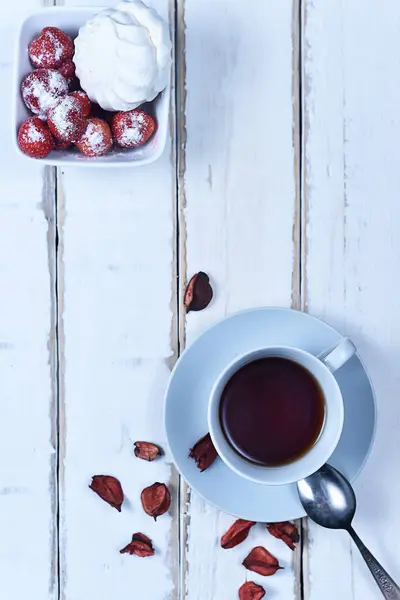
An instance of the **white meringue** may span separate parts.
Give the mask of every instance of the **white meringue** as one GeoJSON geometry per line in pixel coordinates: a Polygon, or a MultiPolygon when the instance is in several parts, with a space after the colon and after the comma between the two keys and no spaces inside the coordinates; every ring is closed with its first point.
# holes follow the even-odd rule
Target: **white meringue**
{"type": "Polygon", "coordinates": [[[167,85],[170,77],[171,55],[171,45],[167,23],[161,18],[155,10],[147,6],[141,0],[121,1],[115,8],[105,9],[86,22],[81,28],[75,42],[75,54],[73,59],[81,86],[92,101],[98,103],[103,109],[113,111],[125,111],[133,109],[146,102],[153,100],[167,85]]]}

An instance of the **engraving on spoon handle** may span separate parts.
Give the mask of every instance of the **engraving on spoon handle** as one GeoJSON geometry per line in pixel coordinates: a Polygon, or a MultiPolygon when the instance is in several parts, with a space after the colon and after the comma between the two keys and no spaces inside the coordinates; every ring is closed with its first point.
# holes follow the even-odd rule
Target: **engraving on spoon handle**
{"type": "Polygon", "coordinates": [[[400,588],[370,552],[352,528],[351,527],[348,531],[357,546],[367,565],[375,580],[385,599],[390,600],[400,600],[400,588]]]}

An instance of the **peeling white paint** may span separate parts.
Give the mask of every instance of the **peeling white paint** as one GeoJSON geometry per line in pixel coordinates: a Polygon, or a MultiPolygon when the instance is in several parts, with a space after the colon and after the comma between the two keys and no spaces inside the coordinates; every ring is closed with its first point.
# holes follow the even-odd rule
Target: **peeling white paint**
{"type": "MultiPolygon", "coordinates": [[[[354,339],[375,385],[378,403],[378,427],[375,446],[365,469],[356,485],[358,508],[355,525],[366,544],[393,576],[400,581],[400,570],[394,541],[400,535],[398,503],[400,480],[397,445],[400,410],[398,400],[400,389],[399,365],[400,305],[397,283],[400,270],[399,203],[400,172],[398,165],[400,82],[400,5],[390,0],[377,3],[362,0],[318,2],[307,0],[305,14],[305,162],[307,237],[305,301],[309,311],[325,319],[354,339]]],[[[359,554],[345,534],[325,531],[311,525],[310,566],[310,600],[373,600],[380,595],[359,554]]]]}

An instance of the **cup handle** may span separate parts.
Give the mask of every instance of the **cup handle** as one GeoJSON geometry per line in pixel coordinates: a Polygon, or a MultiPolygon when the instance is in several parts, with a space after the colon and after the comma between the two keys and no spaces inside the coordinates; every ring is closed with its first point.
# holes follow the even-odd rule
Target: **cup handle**
{"type": "Polygon", "coordinates": [[[349,338],[345,337],[334,347],[328,350],[319,355],[318,357],[332,373],[339,369],[342,366],[356,353],[356,348],[353,342],[349,338]]]}

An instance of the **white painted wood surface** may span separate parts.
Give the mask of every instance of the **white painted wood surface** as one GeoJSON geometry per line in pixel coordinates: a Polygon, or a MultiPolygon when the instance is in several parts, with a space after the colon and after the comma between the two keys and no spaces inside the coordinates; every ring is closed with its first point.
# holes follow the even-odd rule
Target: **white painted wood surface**
{"type": "MultiPolygon", "coordinates": [[[[199,270],[205,270],[211,277],[215,298],[210,308],[201,313],[189,314],[186,323],[187,343],[191,342],[207,326],[231,312],[258,305],[290,305],[297,300],[297,248],[294,225],[297,208],[296,188],[298,131],[296,121],[297,89],[293,89],[292,65],[296,64],[297,20],[291,0],[268,2],[249,0],[244,4],[230,0],[186,0],[181,18],[185,22],[186,65],[186,120],[181,161],[187,167],[180,180],[181,229],[186,235],[182,271],[189,277],[199,270]]],[[[248,579],[263,583],[268,595],[289,600],[296,595],[295,569],[297,557],[278,540],[273,540],[261,525],[254,529],[246,542],[232,550],[222,550],[219,545],[220,537],[234,520],[210,506],[193,493],[187,507],[186,572],[184,587],[190,600],[218,599],[225,600],[236,598],[238,588],[248,579]],[[265,545],[280,558],[286,570],[268,579],[246,571],[240,563],[255,545],[265,545]]],[[[178,72],[183,76],[182,64],[178,72]]]]}
{"type": "MultiPolygon", "coordinates": [[[[400,418],[399,392],[400,326],[397,284],[400,267],[399,209],[398,192],[400,181],[398,158],[400,83],[400,5],[389,0],[378,3],[355,0],[314,2],[309,0],[305,3],[304,22],[304,67],[305,179],[303,203],[306,239],[303,282],[305,307],[312,313],[327,320],[354,339],[369,371],[376,389],[378,404],[378,430],[372,455],[356,486],[359,506],[355,524],[365,542],[394,577],[400,580],[400,565],[394,543],[400,532],[398,502],[400,475],[397,457],[397,443],[400,418]]],[[[372,600],[380,597],[365,566],[345,534],[324,531],[314,526],[310,529],[309,598],[313,600],[325,599],[372,600]]]]}
{"type": "Polygon", "coordinates": [[[55,524],[56,494],[56,456],[54,352],[55,348],[54,289],[54,184],[51,171],[34,162],[29,163],[16,155],[11,143],[10,91],[12,87],[13,55],[17,24],[25,12],[39,6],[34,0],[22,0],[16,5],[2,6],[0,45],[0,74],[1,82],[0,109],[1,116],[0,129],[0,342],[0,575],[2,597],[9,599],[37,598],[53,600],[57,597],[57,536],[55,524]]]}
{"type": "MultiPolygon", "coordinates": [[[[218,541],[233,519],[205,504],[179,481],[168,457],[150,465],[133,457],[133,441],[147,438],[163,445],[162,400],[171,367],[181,349],[214,321],[238,309],[267,304],[301,306],[354,337],[377,389],[380,420],[374,452],[357,486],[359,505],[356,526],[389,571],[400,580],[395,541],[400,532],[397,502],[399,476],[396,439],[400,419],[398,366],[400,337],[396,283],[400,266],[397,149],[400,125],[400,8],[394,0],[323,0],[246,0],[152,0],[151,4],[169,19],[177,48],[177,104],[172,103],[170,144],[162,159],[148,168],[118,171],[67,170],[56,173],[18,158],[11,146],[7,91],[0,98],[3,116],[0,173],[0,435],[0,576],[4,600],[105,600],[135,597],[145,600],[229,600],[247,577],[264,583],[268,598],[306,600],[372,600],[380,596],[346,536],[310,526],[302,551],[293,554],[258,525],[243,546],[222,552],[218,541]],[[185,317],[181,295],[186,279],[201,268],[210,274],[216,296],[209,310],[185,317]],[[155,523],[141,511],[139,497],[141,488],[158,480],[170,483],[174,499],[172,510],[155,523]],[[240,561],[255,543],[265,543],[280,559],[286,571],[266,580],[245,572],[240,561]],[[120,515],[88,490],[92,474],[107,473],[120,477],[128,500],[120,515]],[[158,555],[149,561],[118,554],[136,530],[148,534],[154,541],[158,555]]],[[[4,90],[10,89],[13,46],[17,23],[24,12],[39,6],[38,0],[20,0],[17,7],[8,0],[4,4],[0,26],[0,69],[4,90]]],[[[89,0],[67,0],[66,4],[88,4],[89,0]]]]}
{"type": "MultiPolygon", "coordinates": [[[[158,164],[145,168],[94,172],[71,168],[60,174],[59,185],[61,189],[59,234],[62,247],[60,254],[60,300],[62,308],[62,363],[64,367],[62,386],[64,471],[61,480],[61,512],[63,516],[60,537],[62,597],[68,600],[79,600],[95,596],[99,600],[134,597],[147,600],[171,598],[177,581],[177,528],[171,520],[177,505],[175,501],[169,515],[162,516],[156,522],[144,513],[139,499],[143,488],[157,481],[175,485],[168,457],[150,464],[133,457],[133,444],[138,439],[154,441],[165,448],[163,428],[163,397],[176,347],[174,316],[174,257],[175,175],[174,156],[170,144],[158,164]],[[127,498],[120,515],[87,490],[92,475],[104,473],[116,476],[121,482],[127,498]],[[137,531],[150,536],[156,549],[156,557],[146,560],[118,553],[137,531]]],[[[159,11],[168,19],[168,0],[156,2],[159,11]]]]}

